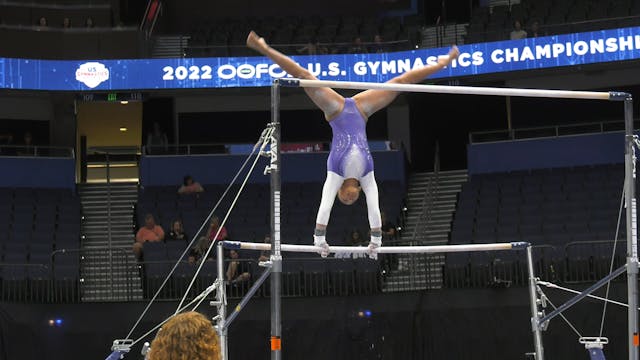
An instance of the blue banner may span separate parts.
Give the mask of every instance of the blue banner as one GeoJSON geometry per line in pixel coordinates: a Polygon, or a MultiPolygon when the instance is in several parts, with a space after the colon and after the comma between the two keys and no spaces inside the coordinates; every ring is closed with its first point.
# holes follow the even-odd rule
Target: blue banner
{"type": "MultiPolygon", "coordinates": [[[[265,57],[232,57],[218,58],[139,59],[135,60],[61,61],[0,58],[0,88],[19,89],[76,91],[216,88],[269,86],[274,78],[287,76],[280,68],[265,57]]],[[[431,78],[460,77],[483,74],[640,59],[640,27],[627,28],[506,41],[460,45],[460,57],[447,68],[435,74],[431,78]]],[[[314,73],[318,78],[326,80],[384,82],[401,73],[413,68],[437,62],[437,56],[447,54],[448,47],[378,54],[354,54],[303,56],[293,56],[294,60],[314,73]]]]}

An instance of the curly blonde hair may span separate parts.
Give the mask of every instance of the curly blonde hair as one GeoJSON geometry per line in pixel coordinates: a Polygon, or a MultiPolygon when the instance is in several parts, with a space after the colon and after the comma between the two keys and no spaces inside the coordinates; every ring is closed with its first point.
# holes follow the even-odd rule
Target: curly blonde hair
{"type": "Polygon", "coordinates": [[[151,348],[148,357],[149,360],[220,360],[220,348],[218,336],[211,323],[205,316],[197,312],[188,312],[177,315],[164,324],[151,344],[151,348]]]}

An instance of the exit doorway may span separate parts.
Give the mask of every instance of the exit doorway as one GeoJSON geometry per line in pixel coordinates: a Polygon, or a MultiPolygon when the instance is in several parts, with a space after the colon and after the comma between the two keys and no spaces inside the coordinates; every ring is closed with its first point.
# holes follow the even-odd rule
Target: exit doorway
{"type": "Polygon", "coordinates": [[[116,182],[139,182],[139,160],[141,152],[143,106],[141,102],[83,102],[77,103],[77,150],[80,155],[77,161],[77,182],[97,183],[116,182]]]}

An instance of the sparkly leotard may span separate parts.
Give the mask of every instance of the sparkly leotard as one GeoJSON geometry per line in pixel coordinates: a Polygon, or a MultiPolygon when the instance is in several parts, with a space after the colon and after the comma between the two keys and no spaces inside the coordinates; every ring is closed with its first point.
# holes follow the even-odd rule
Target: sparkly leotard
{"type": "Polygon", "coordinates": [[[371,156],[367,140],[366,131],[366,121],[361,114],[352,98],[346,98],[344,107],[340,114],[329,123],[332,128],[333,135],[330,153],[327,162],[327,170],[335,173],[345,178],[354,178],[359,180],[374,169],[372,156],[371,156]]]}
{"type": "Polygon", "coordinates": [[[329,156],[327,162],[327,177],[323,186],[321,202],[316,220],[316,224],[327,225],[335,198],[345,179],[353,178],[357,180],[366,196],[369,221],[371,228],[379,228],[381,224],[378,196],[378,189],[375,179],[373,161],[368,145],[366,134],[366,120],[360,112],[353,98],[346,98],[343,109],[338,116],[330,121],[333,132],[333,139],[329,156]]]}

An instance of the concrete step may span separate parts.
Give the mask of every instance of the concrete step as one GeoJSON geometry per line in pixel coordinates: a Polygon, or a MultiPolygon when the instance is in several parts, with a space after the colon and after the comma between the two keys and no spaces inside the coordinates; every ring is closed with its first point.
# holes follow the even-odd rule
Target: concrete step
{"type": "MultiPolygon", "coordinates": [[[[91,205],[100,206],[106,206],[107,202],[101,199],[82,199],[81,202],[82,207],[91,206],[91,205]]],[[[111,200],[111,204],[120,205],[132,205],[137,201],[134,199],[130,199],[126,198],[124,199],[113,199],[111,200]]]]}
{"type": "Polygon", "coordinates": [[[106,279],[102,280],[95,280],[90,284],[85,283],[81,286],[84,291],[99,290],[118,289],[127,288],[132,289],[141,288],[142,283],[138,277],[138,279],[130,278],[122,278],[118,279],[114,279],[112,282],[106,279]]]}
{"type": "Polygon", "coordinates": [[[439,202],[453,202],[457,201],[457,193],[453,194],[442,194],[440,193],[435,196],[429,196],[425,198],[425,194],[423,192],[422,194],[410,195],[406,196],[406,202],[408,206],[415,205],[421,205],[424,201],[430,199],[428,198],[434,199],[439,202]]]}

